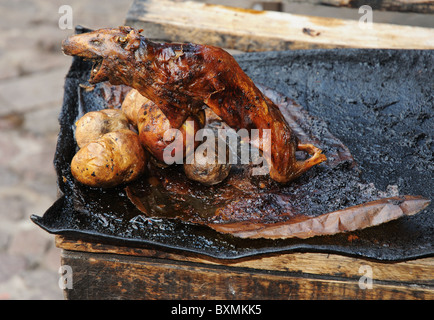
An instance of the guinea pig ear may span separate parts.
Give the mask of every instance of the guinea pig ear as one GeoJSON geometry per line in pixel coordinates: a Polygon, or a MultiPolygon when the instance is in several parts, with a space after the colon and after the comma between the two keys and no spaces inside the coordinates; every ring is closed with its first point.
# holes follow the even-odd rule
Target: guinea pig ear
{"type": "Polygon", "coordinates": [[[140,35],[138,31],[134,29],[132,29],[127,36],[128,44],[125,48],[125,50],[129,51],[133,51],[137,50],[140,45],[140,35]]]}

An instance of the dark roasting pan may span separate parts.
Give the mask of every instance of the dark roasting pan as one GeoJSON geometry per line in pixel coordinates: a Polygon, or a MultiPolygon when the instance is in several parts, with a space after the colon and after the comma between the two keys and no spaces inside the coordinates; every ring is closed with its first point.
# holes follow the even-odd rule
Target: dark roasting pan
{"type": "MultiPolygon", "coordinates": [[[[384,191],[394,184],[402,194],[419,195],[434,200],[433,179],[433,125],[434,51],[340,49],[277,52],[244,54],[236,57],[241,66],[254,81],[294,99],[349,148],[361,174],[353,179],[384,191]]],[[[433,256],[434,225],[432,204],[415,216],[405,217],[378,226],[348,233],[304,239],[269,240],[263,239],[243,239],[219,233],[207,227],[166,219],[156,221],[142,219],[134,206],[126,197],[123,188],[103,191],[79,186],[71,176],[69,164],[76,150],[72,127],[79,113],[104,108],[104,100],[79,85],[87,83],[91,64],[76,57],[66,78],[63,107],[59,119],[61,127],[54,162],[62,195],[42,217],[33,215],[31,220],[48,232],[85,240],[126,246],[141,247],[157,246],[162,249],[188,252],[223,259],[231,259],[269,253],[299,251],[337,253],[381,260],[394,261],[433,256]]],[[[340,194],[335,188],[323,197],[323,201],[331,201],[338,197],[357,199],[358,194],[340,194]]],[[[336,177],[334,183],[349,184],[353,182],[336,177]]]]}

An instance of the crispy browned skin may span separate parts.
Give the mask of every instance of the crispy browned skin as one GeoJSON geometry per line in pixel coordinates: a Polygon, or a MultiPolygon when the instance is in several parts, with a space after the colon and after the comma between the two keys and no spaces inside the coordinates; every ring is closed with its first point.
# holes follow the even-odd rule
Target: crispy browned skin
{"type": "MultiPolygon", "coordinates": [[[[195,141],[191,146],[187,144],[187,134],[194,138],[196,133],[203,125],[196,115],[189,116],[176,133],[183,136],[181,140],[179,137],[168,134],[165,138],[165,132],[172,128],[169,121],[165,115],[156,104],[140,94],[137,90],[132,89],[127,95],[122,105],[122,110],[131,123],[136,127],[139,134],[139,139],[141,143],[155,158],[161,162],[165,162],[164,155],[165,148],[171,145],[173,154],[185,156],[189,155],[200,142],[195,141]]],[[[198,117],[204,112],[199,110],[198,117]]]]}
{"type": "Polygon", "coordinates": [[[233,129],[271,129],[271,159],[267,159],[270,167],[270,177],[283,184],[297,177],[315,165],[326,160],[325,155],[321,154],[321,150],[309,144],[299,145],[298,140],[284,119],[277,106],[264,96],[249,77],[245,74],[233,57],[218,47],[194,44],[167,44],[154,43],[141,36],[138,31],[129,27],[120,27],[111,29],[102,29],[83,34],[71,36],[63,42],[63,50],[65,54],[96,60],[98,63],[92,71],[89,82],[94,83],[108,80],[111,84],[124,84],[134,88],[157,105],[164,113],[173,127],[179,128],[190,114],[196,114],[205,103],[224,121],[233,129]],[[303,150],[313,155],[307,161],[296,161],[295,150],[303,150]]]}

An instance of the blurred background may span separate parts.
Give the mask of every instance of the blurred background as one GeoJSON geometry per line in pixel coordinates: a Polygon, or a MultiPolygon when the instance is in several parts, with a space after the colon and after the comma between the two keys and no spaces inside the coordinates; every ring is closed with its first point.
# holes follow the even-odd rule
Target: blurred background
{"type": "Polygon", "coordinates": [[[73,25],[79,24],[95,28],[122,25],[131,2],[130,0],[90,1],[89,0],[61,1],[46,0],[42,1],[20,0],[16,1],[0,0],[0,299],[63,299],[63,294],[58,285],[60,261],[60,250],[54,246],[54,237],[34,225],[29,218],[31,214],[42,215],[50,207],[57,197],[56,176],[53,165],[53,160],[58,131],[58,117],[62,104],[64,79],[71,62],[71,57],[64,56],[60,49],[61,41],[73,32],[73,30],[60,30],[58,21],[62,14],[58,13],[60,5],[69,4],[73,10],[73,25]]]}
{"type": "MultiPolygon", "coordinates": [[[[22,0],[0,0],[0,299],[64,299],[59,284],[60,251],[54,246],[54,237],[35,226],[28,217],[33,214],[42,216],[57,198],[57,188],[53,160],[59,128],[58,119],[62,103],[64,78],[71,63],[71,57],[64,56],[60,49],[61,41],[74,31],[59,28],[59,20],[63,13],[58,10],[63,5],[69,5],[73,11],[73,26],[80,25],[92,28],[115,27],[123,24],[132,0],[46,0],[42,1],[22,0]]],[[[317,16],[334,17],[357,20],[360,16],[357,9],[344,9],[304,4],[266,3],[247,1],[201,1],[249,8],[282,11],[317,16]]],[[[433,15],[411,14],[392,12],[374,12],[374,22],[383,22],[434,28],[433,15]]]]}

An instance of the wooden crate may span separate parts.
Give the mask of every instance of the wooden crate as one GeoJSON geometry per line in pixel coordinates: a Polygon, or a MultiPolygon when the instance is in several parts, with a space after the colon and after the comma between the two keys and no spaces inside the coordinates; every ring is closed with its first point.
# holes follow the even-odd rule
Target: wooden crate
{"type": "Polygon", "coordinates": [[[219,260],[203,256],[181,253],[167,252],[153,248],[133,248],[86,242],[56,235],[56,245],[62,249],[62,265],[70,266],[72,271],[72,289],[65,288],[64,292],[67,299],[219,299],[230,300],[301,299],[305,300],[322,299],[332,300],[353,299],[373,300],[414,299],[430,300],[434,298],[434,258],[426,258],[403,262],[386,263],[333,254],[317,253],[286,253],[231,260],[219,260]]]}
{"type": "MultiPolygon", "coordinates": [[[[179,252],[170,252],[155,248],[133,248],[84,241],[57,235],[55,244],[62,249],[61,258],[62,266],[69,266],[72,273],[72,288],[64,288],[66,299],[293,299],[420,299],[429,300],[434,298],[434,261],[433,257],[401,262],[381,262],[333,254],[317,253],[284,253],[232,260],[220,260],[179,252]]],[[[434,29],[383,24],[374,24],[371,29],[361,29],[357,21],[303,16],[277,12],[247,10],[187,1],[149,0],[134,0],[124,24],[144,29],[143,34],[152,39],[210,44],[234,50],[249,51],[325,48],[408,48],[434,49],[434,29]]],[[[432,4],[421,1],[417,3],[401,0],[376,2],[384,5],[379,9],[389,9],[419,12],[433,12],[432,4]]],[[[337,5],[354,4],[354,1],[311,1],[337,5]]]]}

